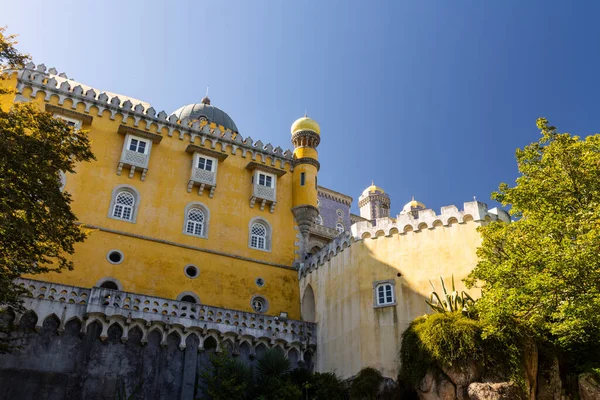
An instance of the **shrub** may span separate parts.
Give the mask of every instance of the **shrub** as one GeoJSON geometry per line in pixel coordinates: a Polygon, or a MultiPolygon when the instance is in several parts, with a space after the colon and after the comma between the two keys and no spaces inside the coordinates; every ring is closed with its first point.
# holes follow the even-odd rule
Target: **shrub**
{"type": "Polygon", "coordinates": [[[202,380],[203,386],[204,399],[217,400],[242,400],[252,398],[251,396],[253,385],[253,375],[252,368],[241,361],[233,358],[226,352],[221,353],[214,353],[210,355],[210,366],[199,374],[202,380]]]}
{"type": "Polygon", "coordinates": [[[481,322],[467,317],[460,312],[434,314],[420,317],[414,320],[403,334],[400,355],[401,365],[400,378],[414,387],[418,387],[419,383],[428,372],[439,375],[443,369],[447,369],[464,367],[473,362],[480,364],[484,369],[488,366],[493,366],[495,371],[520,384],[523,384],[522,369],[522,351],[519,345],[521,341],[521,333],[517,327],[507,324],[502,337],[482,337],[483,328],[481,322]]]}
{"type": "Polygon", "coordinates": [[[382,373],[372,367],[367,367],[360,370],[359,372],[352,381],[350,389],[350,395],[352,399],[375,399],[383,378],[382,373]]]}

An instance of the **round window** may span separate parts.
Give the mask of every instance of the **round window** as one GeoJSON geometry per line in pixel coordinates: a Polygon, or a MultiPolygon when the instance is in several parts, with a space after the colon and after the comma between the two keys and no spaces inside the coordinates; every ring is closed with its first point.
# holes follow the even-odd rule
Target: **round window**
{"type": "Polygon", "coordinates": [[[108,252],[107,256],[107,260],[112,264],[119,264],[123,261],[124,257],[122,252],[118,250],[112,250],[108,252]]]}
{"type": "Polygon", "coordinates": [[[251,301],[251,306],[253,310],[257,313],[262,313],[266,312],[268,308],[268,304],[266,300],[262,297],[258,296],[254,296],[251,301]]]}
{"type": "Polygon", "coordinates": [[[339,208],[336,212],[338,217],[341,218],[343,217],[343,211],[340,209],[339,208]]]}
{"type": "Polygon", "coordinates": [[[192,265],[188,265],[184,268],[184,272],[187,277],[191,279],[197,278],[199,274],[199,270],[196,266],[192,265]]]}
{"type": "Polygon", "coordinates": [[[263,287],[265,283],[264,279],[259,277],[260,278],[256,278],[255,282],[258,287],[263,287]]]}

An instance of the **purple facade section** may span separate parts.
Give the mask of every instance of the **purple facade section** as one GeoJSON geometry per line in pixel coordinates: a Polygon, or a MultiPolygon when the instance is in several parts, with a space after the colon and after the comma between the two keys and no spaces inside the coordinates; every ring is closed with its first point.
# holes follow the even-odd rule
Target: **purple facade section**
{"type": "Polygon", "coordinates": [[[323,197],[319,195],[318,198],[320,203],[319,210],[321,216],[323,220],[323,226],[330,228],[335,229],[338,222],[343,224],[345,231],[350,231],[351,222],[350,219],[350,207],[343,203],[323,197]],[[343,216],[339,217],[337,214],[338,210],[341,210],[343,216]]]}

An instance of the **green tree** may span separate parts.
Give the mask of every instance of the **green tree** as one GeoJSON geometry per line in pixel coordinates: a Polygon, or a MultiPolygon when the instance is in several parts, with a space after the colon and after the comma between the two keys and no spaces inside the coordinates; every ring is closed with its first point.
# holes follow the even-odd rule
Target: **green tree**
{"type": "Polygon", "coordinates": [[[301,389],[292,382],[290,375],[290,361],[282,352],[277,349],[269,349],[257,360],[256,367],[256,384],[257,394],[256,398],[260,400],[291,400],[300,399],[302,394],[301,389]]]}
{"type": "MultiPolygon", "coordinates": [[[[74,244],[83,241],[86,236],[84,229],[77,224],[77,218],[70,209],[71,197],[67,192],[61,192],[60,173],[74,173],[76,162],[94,160],[86,132],[75,131],[60,119],[53,118],[52,114],[41,111],[37,105],[28,103],[17,103],[8,111],[0,110],[0,306],[19,310],[21,306],[20,296],[26,292],[13,281],[24,274],[37,274],[74,268],[67,257],[74,252],[74,244]]],[[[14,36],[4,36],[4,29],[0,29],[0,69],[12,68],[21,65],[27,58],[14,49],[14,36]]],[[[4,323],[0,328],[0,353],[11,349],[7,332],[8,326],[4,323]]],[[[0,94],[11,93],[10,89],[4,88],[0,94]]]]}
{"type": "Polygon", "coordinates": [[[203,399],[212,400],[242,400],[252,398],[253,382],[253,372],[251,367],[246,365],[244,362],[233,358],[226,352],[214,353],[210,355],[210,365],[206,370],[202,371],[200,375],[203,385],[203,399]]]}
{"type": "Polygon", "coordinates": [[[502,335],[507,322],[514,320],[535,332],[542,340],[551,342],[565,349],[597,343],[600,333],[600,137],[597,133],[584,139],[566,133],[560,133],[543,118],[536,121],[541,133],[541,139],[515,152],[520,173],[513,187],[503,182],[491,198],[508,207],[515,221],[509,224],[494,221],[480,230],[483,240],[478,252],[479,262],[467,280],[468,286],[481,286],[483,295],[477,305],[486,335],[502,335]]]}

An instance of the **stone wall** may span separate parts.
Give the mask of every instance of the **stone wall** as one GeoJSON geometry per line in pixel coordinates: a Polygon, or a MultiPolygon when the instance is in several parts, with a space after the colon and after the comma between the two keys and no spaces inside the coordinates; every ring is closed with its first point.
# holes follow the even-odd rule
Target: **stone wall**
{"type": "Polygon", "coordinates": [[[196,399],[199,383],[199,373],[206,368],[211,352],[226,351],[252,365],[269,348],[277,348],[287,355],[294,367],[301,365],[311,368],[311,353],[315,347],[309,344],[314,324],[270,317],[190,303],[156,298],[102,288],[88,289],[29,280],[19,280],[32,294],[23,301],[27,312],[15,315],[5,313],[16,327],[15,344],[20,347],[11,354],[0,355],[0,399],[118,399],[117,392],[124,389],[127,395],[137,392],[140,398],[163,399],[196,399]]]}

